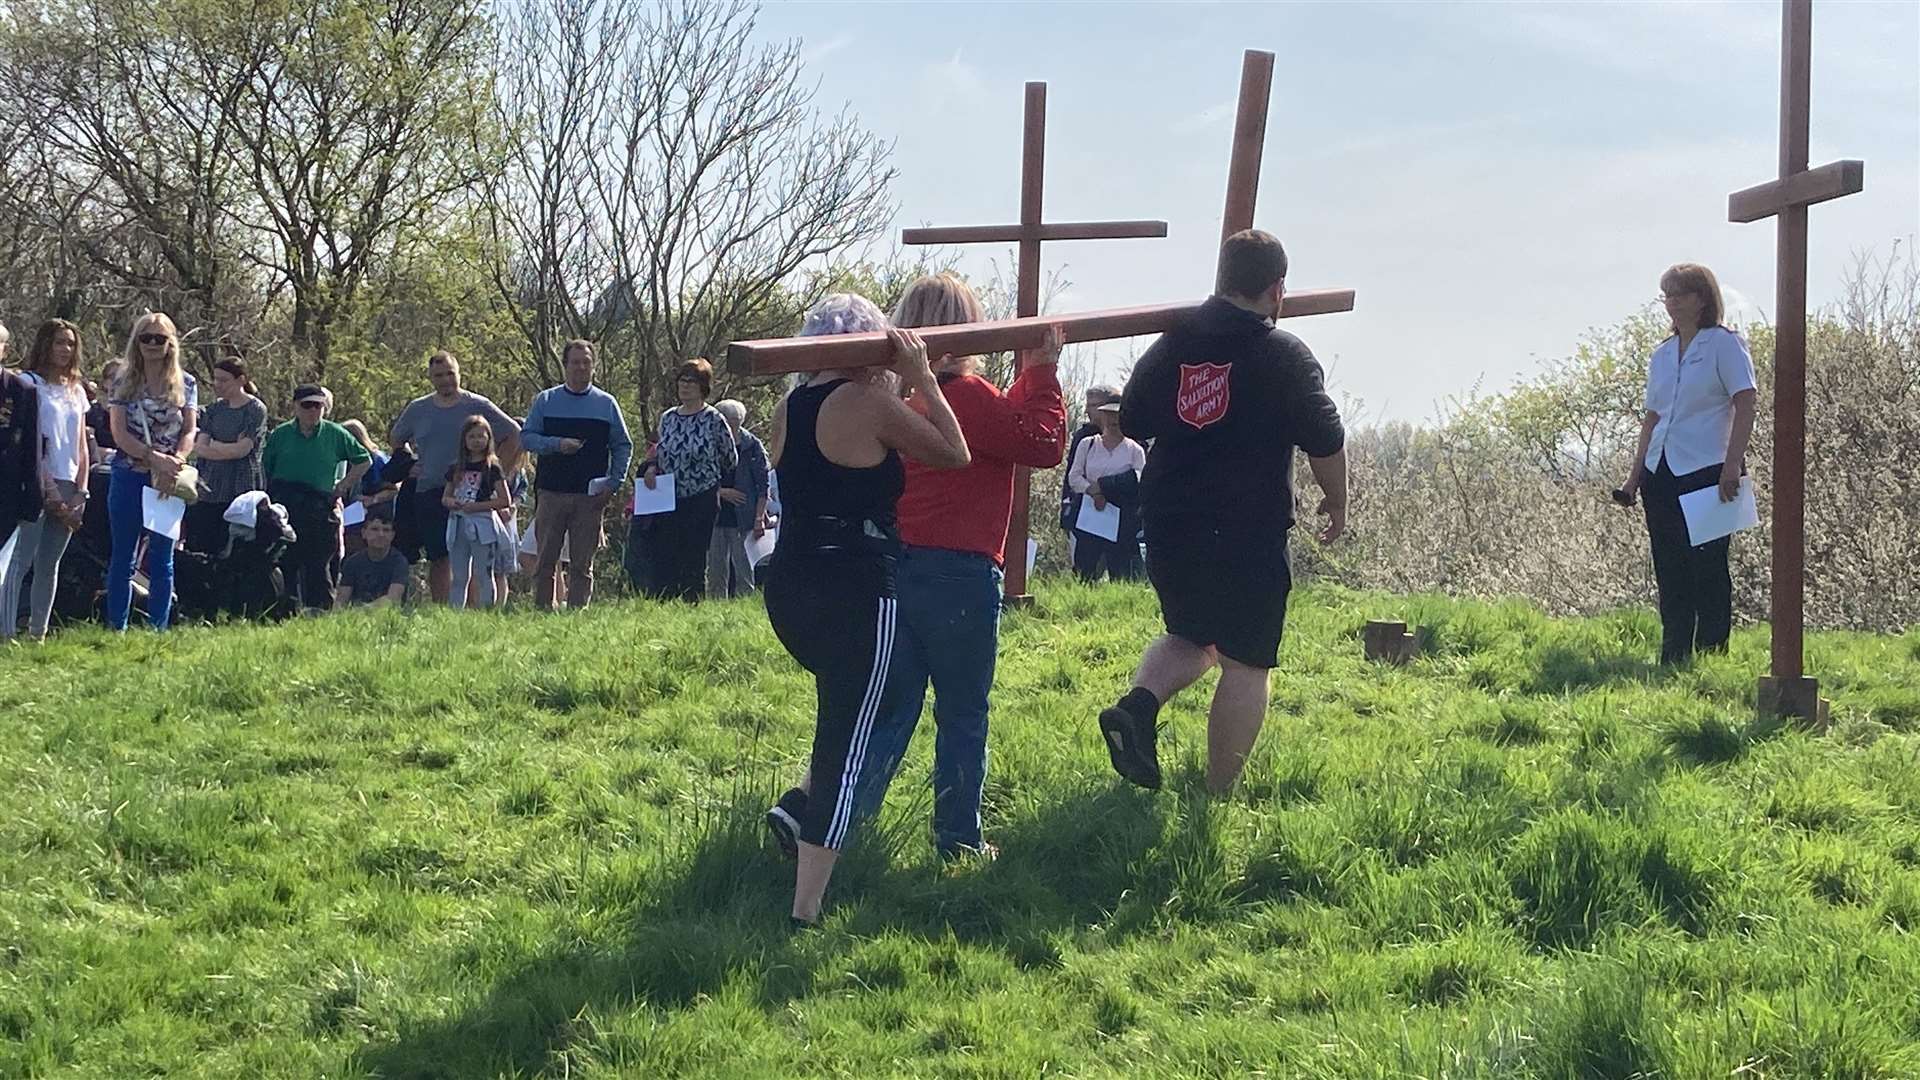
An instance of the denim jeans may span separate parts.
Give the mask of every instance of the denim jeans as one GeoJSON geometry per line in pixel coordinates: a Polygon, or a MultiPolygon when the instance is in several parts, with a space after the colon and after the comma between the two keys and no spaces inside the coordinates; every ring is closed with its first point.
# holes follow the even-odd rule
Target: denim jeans
{"type": "Polygon", "coordinates": [[[886,790],[905,753],[923,707],[927,685],[931,680],[937,729],[933,772],[935,845],[942,851],[981,845],[980,805],[987,764],[989,695],[994,679],[1003,572],[986,555],[908,546],[898,560],[896,584],[901,644],[896,650],[885,702],[894,714],[875,725],[869,767],[862,776],[856,798],[859,818],[878,812],[886,790]]]}
{"type": "Polygon", "coordinates": [[[107,621],[111,630],[127,629],[132,603],[132,581],[136,548],[143,534],[147,539],[146,569],[149,577],[147,607],[150,626],[164,630],[169,624],[173,593],[174,540],[144,529],[142,491],[149,485],[149,474],[117,466],[112,470],[108,502],[112,541],[112,549],[107,578],[107,621]]]}

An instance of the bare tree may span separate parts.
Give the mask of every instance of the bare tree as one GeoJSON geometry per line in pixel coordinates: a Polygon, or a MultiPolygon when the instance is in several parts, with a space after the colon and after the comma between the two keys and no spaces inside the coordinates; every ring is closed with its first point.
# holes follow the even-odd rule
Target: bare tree
{"type": "Polygon", "coordinates": [[[613,306],[593,303],[613,290],[614,272],[605,254],[609,244],[591,207],[596,200],[594,139],[603,128],[625,48],[642,20],[639,5],[632,0],[525,0],[507,12],[498,44],[497,125],[508,134],[504,167],[485,185],[480,211],[495,251],[491,273],[503,306],[527,341],[527,369],[542,385],[558,381],[559,345],[577,336],[600,340],[608,335],[613,306]]]}
{"type": "Polygon", "coordinates": [[[252,299],[228,226],[243,197],[232,158],[237,141],[239,80],[261,61],[266,43],[239,23],[211,27],[207,9],[150,0],[91,0],[70,7],[19,9],[5,41],[11,86],[0,98],[1,123],[34,133],[30,151],[42,164],[22,206],[54,241],[47,265],[68,282],[49,281],[55,308],[74,308],[72,253],[119,284],[119,296],[93,298],[92,306],[113,309],[151,307],[172,311],[187,328],[233,324],[232,306],[252,299]],[[155,35],[156,25],[170,26],[174,34],[155,35]]]}
{"type": "Polygon", "coordinates": [[[557,340],[578,334],[600,338],[604,355],[634,389],[644,425],[653,424],[651,402],[664,398],[670,369],[687,358],[714,355],[728,339],[787,332],[808,300],[809,267],[818,267],[876,238],[891,220],[889,146],[862,128],[851,115],[821,116],[803,76],[799,43],[754,44],[755,8],[741,2],[699,3],[688,0],[531,0],[506,31],[502,101],[515,111],[517,155],[490,208],[503,249],[497,277],[505,300],[525,303],[522,323],[535,368],[547,371],[557,340]]]}

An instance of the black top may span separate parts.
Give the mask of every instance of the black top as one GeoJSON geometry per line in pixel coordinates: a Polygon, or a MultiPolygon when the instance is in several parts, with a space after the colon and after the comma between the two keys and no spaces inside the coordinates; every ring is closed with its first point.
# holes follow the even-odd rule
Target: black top
{"type": "Polygon", "coordinates": [[[1153,344],[1138,362],[1123,394],[1121,418],[1125,434],[1141,442],[1154,439],[1142,480],[1142,505],[1148,517],[1197,516],[1258,528],[1284,528],[1293,524],[1292,472],[1296,445],[1314,458],[1332,455],[1344,446],[1344,433],[1337,407],[1325,390],[1321,367],[1303,341],[1250,312],[1215,296],[1153,344]]]}
{"type": "MultiPolygon", "coordinates": [[[[104,452],[111,453],[117,450],[111,427],[110,411],[103,392],[100,397],[91,404],[86,415],[86,423],[94,434],[96,443],[104,452]]],[[[93,466],[98,467],[106,462],[94,462],[93,466]]]]}
{"type": "Polygon", "coordinates": [[[805,553],[831,551],[888,555],[898,552],[897,503],[905,487],[905,469],[899,454],[891,449],[880,464],[859,469],[832,463],[821,451],[816,437],[819,412],[826,399],[848,380],[839,379],[820,385],[799,386],[787,396],[784,442],[777,468],[783,516],[776,550],[805,553]]]}
{"type": "Polygon", "coordinates": [[[0,368],[0,545],[19,523],[38,520],[43,500],[40,463],[39,400],[37,390],[31,380],[0,368]]]}

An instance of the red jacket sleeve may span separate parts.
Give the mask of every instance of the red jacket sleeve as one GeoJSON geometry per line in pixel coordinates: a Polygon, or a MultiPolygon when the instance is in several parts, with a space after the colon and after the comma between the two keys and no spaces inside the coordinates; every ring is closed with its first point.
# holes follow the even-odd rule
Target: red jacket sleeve
{"type": "Polygon", "coordinates": [[[1032,468],[1050,468],[1059,464],[1065,452],[1066,416],[1055,365],[1036,365],[1022,374],[1003,396],[986,381],[975,377],[953,380],[947,386],[947,396],[974,457],[1009,461],[1032,468]]]}

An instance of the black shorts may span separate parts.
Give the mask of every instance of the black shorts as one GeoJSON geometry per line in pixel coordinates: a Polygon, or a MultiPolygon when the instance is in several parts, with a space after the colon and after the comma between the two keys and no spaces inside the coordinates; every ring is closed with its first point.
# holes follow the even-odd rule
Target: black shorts
{"type": "Polygon", "coordinates": [[[443,490],[436,484],[429,489],[418,489],[410,493],[403,491],[396,501],[407,500],[407,512],[402,515],[408,527],[401,530],[398,546],[409,561],[440,561],[449,557],[446,534],[448,511],[441,501],[443,490]]]}
{"type": "Polygon", "coordinates": [[[1266,669],[1276,667],[1291,585],[1286,529],[1252,527],[1206,519],[1149,517],[1145,522],[1148,576],[1160,601],[1167,632],[1199,646],[1214,646],[1221,655],[1248,666],[1266,669]]]}

